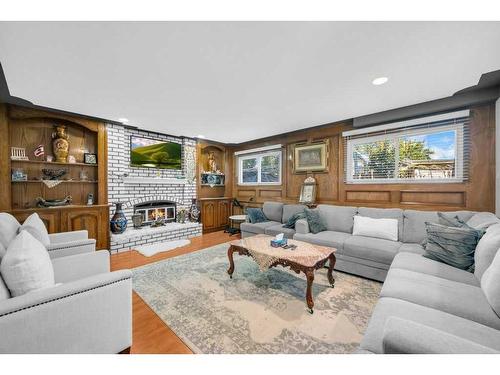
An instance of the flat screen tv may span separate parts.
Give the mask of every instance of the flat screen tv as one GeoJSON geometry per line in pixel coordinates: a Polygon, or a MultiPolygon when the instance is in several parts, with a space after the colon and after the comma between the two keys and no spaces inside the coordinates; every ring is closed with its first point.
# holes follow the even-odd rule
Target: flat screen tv
{"type": "Polygon", "coordinates": [[[181,170],[181,145],[177,143],[158,140],[136,136],[131,136],[130,143],[131,147],[130,156],[130,162],[131,166],[138,167],[172,169],[181,170]]]}

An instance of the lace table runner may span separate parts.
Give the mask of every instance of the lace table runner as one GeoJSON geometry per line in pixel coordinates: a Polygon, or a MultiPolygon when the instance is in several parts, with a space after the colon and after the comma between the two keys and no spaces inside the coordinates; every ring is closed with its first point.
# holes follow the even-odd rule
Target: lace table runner
{"type": "Polygon", "coordinates": [[[247,250],[259,266],[261,271],[265,271],[274,263],[279,260],[287,260],[308,267],[313,267],[320,261],[326,258],[332,253],[336,252],[336,249],[329,247],[316,245],[294,240],[288,240],[288,244],[294,244],[298,247],[294,250],[280,248],[282,247],[275,248],[270,245],[270,241],[274,237],[265,235],[258,235],[239,240],[233,241],[229,244],[244,248],[247,250]]]}

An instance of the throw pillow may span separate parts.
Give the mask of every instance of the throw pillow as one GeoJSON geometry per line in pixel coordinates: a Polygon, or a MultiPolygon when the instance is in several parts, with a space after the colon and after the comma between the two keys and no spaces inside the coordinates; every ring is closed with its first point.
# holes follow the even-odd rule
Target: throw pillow
{"type": "Polygon", "coordinates": [[[3,246],[3,248],[7,249],[8,245],[16,236],[21,225],[19,223],[15,217],[7,213],[0,213],[0,242],[3,246]]]}
{"type": "Polygon", "coordinates": [[[480,212],[475,214],[468,220],[466,224],[471,227],[478,230],[487,230],[491,226],[500,223],[500,219],[492,213],[488,212],[480,212]]]}
{"type": "Polygon", "coordinates": [[[268,221],[267,217],[264,214],[262,209],[260,208],[246,208],[246,213],[251,224],[252,223],[257,223],[264,222],[268,221]]]}
{"type": "Polygon", "coordinates": [[[327,228],[325,224],[319,214],[318,210],[305,209],[305,213],[306,219],[308,223],[310,232],[314,234],[327,230],[327,228]]]}
{"type": "Polygon", "coordinates": [[[0,265],[0,271],[3,279],[9,290],[12,297],[20,296],[36,290],[54,286],[55,284],[53,267],[48,253],[42,243],[37,240],[27,231],[23,229],[10,244],[4,257],[0,265]]]}
{"type": "Polygon", "coordinates": [[[489,227],[486,232],[482,237],[477,246],[475,250],[475,270],[474,275],[480,280],[486,270],[491,264],[497,252],[500,247],[500,224],[496,224],[489,227]]]}
{"type": "Polygon", "coordinates": [[[305,219],[306,217],[306,216],[305,212],[298,212],[294,214],[293,214],[283,226],[286,228],[289,228],[294,229],[295,227],[296,221],[300,219],[305,219]]]}
{"type": "Polygon", "coordinates": [[[28,217],[21,226],[19,231],[27,231],[47,248],[50,244],[50,240],[47,229],[45,225],[36,212],[34,213],[28,217]]]}
{"type": "Polygon", "coordinates": [[[440,212],[437,213],[438,217],[438,223],[445,226],[452,227],[461,227],[465,225],[465,222],[464,222],[457,217],[459,216],[450,216],[440,212]]]}
{"type": "Polygon", "coordinates": [[[495,312],[500,318],[500,251],[497,251],[496,255],[491,264],[484,273],[481,279],[481,287],[490,305],[495,312]]]}
{"type": "Polygon", "coordinates": [[[353,235],[355,235],[385,239],[393,241],[398,241],[398,220],[389,218],[380,218],[378,219],[356,215],[354,217],[353,235]]]}
{"type": "Polygon", "coordinates": [[[426,222],[427,240],[424,257],[448,264],[454,267],[472,272],[474,269],[474,254],[477,244],[483,233],[467,226],[457,227],[447,226],[435,223],[426,222]]]}

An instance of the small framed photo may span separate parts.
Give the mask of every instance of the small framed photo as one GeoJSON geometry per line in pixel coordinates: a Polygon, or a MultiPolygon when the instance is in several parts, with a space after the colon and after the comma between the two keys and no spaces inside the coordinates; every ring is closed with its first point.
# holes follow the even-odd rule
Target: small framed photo
{"type": "Polygon", "coordinates": [[[304,182],[302,185],[300,194],[299,203],[310,205],[314,204],[316,199],[316,181],[313,177],[308,177],[304,182]]]}
{"type": "Polygon", "coordinates": [[[97,164],[97,155],[93,153],[85,153],[84,156],[84,163],[87,164],[93,164],[93,165],[97,164]]]}

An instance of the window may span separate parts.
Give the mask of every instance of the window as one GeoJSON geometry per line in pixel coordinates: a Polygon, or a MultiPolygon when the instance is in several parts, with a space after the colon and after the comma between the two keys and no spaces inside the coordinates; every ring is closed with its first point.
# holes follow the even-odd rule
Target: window
{"type": "Polygon", "coordinates": [[[245,156],[239,156],[239,184],[249,184],[253,185],[258,184],[281,184],[281,151],[273,151],[245,156]]]}
{"type": "Polygon", "coordinates": [[[351,183],[365,183],[446,182],[461,182],[465,179],[464,168],[464,122],[445,125],[412,129],[398,130],[378,135],[368,135],[346,138],[346,182],[351,183]]]}

